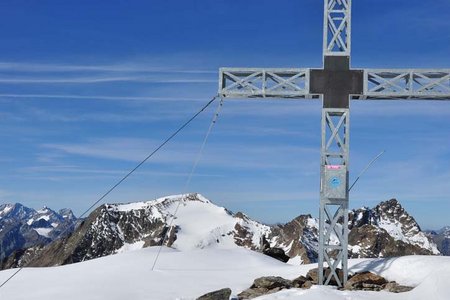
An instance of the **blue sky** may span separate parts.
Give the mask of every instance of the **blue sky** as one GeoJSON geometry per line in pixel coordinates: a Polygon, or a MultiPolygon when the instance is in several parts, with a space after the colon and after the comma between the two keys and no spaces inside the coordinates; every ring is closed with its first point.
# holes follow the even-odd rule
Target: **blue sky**
{"type": "MultiPolygon", "coordinates": [[[[0,202],[18,202],[37,208],[46,205],[56,209],[69,206],[79,213],[87,207],[217,92],[217,69],[223,66],[250,67],[322,67],[322,1],[317,0],[181,1],[14,1],[0,2],[1,45],[0,54],[0,202]]],[[[219,121],[212,133],[188,190],[202,193],[213,201],[234,211],[244,211],[252,217],[268,223],[285,222],[300,214],[309,213],[317,216],[319,195],[320,101],[229,101],[225,102],[219,121]]],[[[381,102],[352,102],[351,125],[351,178],[355,177],[373,157],[383,150],[387,151],[361,180],[351,193],[351,207],[374,206],[380,201],[396,197],[424,228],[436,228],[450,224],[450,102],[385,101],[381,102]]],[[[352,63],[353,68],[450,68],[450,2],[443,0],[426,2],[415,0],[355,0],[353,4],[352,63]]],[[[107,198],[107,202],[139,201],[184,192],[184,185],[213,113],[212,107],[175,140],[107,198]]]]}

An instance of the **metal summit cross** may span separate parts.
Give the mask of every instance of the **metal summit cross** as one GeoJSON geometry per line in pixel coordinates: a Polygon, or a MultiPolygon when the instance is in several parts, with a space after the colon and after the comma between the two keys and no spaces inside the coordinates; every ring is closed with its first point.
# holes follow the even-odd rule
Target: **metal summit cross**
{"type": "Polygon", "coordinates": [[[324,69],[272,68],[221,68],[219,78],[219,96],[223,98],[254,98],[323,99],[322,120],[321,171],[320,191],[319,230],[319,284],[329,284],[333,278],[341,286],[346,283],[348,276],[347,262],[348,248],[349,157],[349,100],[372,100],[383,99],[387,100],[406,99],[433,100],[450,100],[450,69],[443,70],[397,69],[350,69],[351,23],[351,0],[324,0],[324,20],[323,43],[324,69]],[[330,267],[330,272],[324,273],[324,262],[330,267]],[[338,275],[338,268],[343,268],[343,277],[338,275]]]}

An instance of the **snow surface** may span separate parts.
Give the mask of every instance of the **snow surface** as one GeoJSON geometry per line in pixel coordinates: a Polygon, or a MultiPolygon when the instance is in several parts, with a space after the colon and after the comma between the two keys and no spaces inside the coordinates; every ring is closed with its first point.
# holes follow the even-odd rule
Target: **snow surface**
{"type": "Polygon", "coordinates": [[[52,228],[34,228],[35,231],[40,235],[45,237],[49,237],[50,232],[54,229],[52,228]]]}
{"type": "MultiPolygon", "coordinates": [[[[159,247],[152,247],[65,266],[48,268],[28,268],[19,273],[16,277],[0,289],[0,300],[33,299],[39,300],[58,299],[72,300],[85,299],[95,300],[102,299],[128,299],[139,300],[156,299],[160,300],[177,299],[181,300],[194,299],[207,292],[227,287],[232,289],[234,295],[249,287],[256,277],[274,275],[292,279],[305,274],[316,265],[291,266],[245,248],[225,249],[211,249],[180,251],[164,247],[155,270],[150,270],[159,247]]],[[[314,287],[309,290],[292,289],[257,298],[268,300],[305,299],[350,300],[354,299],[373,300],[377,299],[398,300],[402,299],[415,300],[429,299],[438,300],[450,299],[450,257],[416,256],[409,256],[400,258],[384,259],[349,259],[350,272],[369,270],[401,283],[418,286],[408,293],[397,294],[382,292],[345,292],[329,287],[314,287]]],[[[15,270],[0,271],[0,283],[12,274],[15,270]]]]}

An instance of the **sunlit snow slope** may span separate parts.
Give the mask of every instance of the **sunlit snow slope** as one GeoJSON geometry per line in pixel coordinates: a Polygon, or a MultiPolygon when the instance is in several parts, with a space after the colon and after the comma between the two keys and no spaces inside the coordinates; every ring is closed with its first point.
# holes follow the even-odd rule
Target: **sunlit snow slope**
{"type": "MultiPolygon", "coordinates": [[[[235,295],[250,286],[255,278],[266,275],[278,275],[290,279],[304,274],[315,265],[292,266],[282,263],[271,258],[243,248],[225,249],[210,249],[182,251],[164,248],[154,272],[151,267],[158,248],[153,247],[96,259],[80,263],[58,267],[25,269],[0,290],[0,299],[5,300],[33,299],[37,300],[60,299],[70,300],[87,299],[93,300],[102,299],[128,299],[139,300],[156,299],[160,300],[171,299],[194,299],[206,292],[226,287],[230,287],[235,295]]],[[[350,260],[351,271],[370,270],[398,283],[418,286],[409,293],[395,294],[383,292],[344,292],[328,287],[314,287],[310,290],[301,290],[293,289],[266,296],[260,299],[323,299],[331,300],[342,299],[350,300],[363,299],[371,300],[380,299],[401,299],[420,300],[425,299],[442,300],[450,299],[450,257],[418,256],[407,256],[407,257],[387,259],[358,259],[350,260]]],[[[0,271],[0,282],[15,271],[15,270],[0,271]]]]}

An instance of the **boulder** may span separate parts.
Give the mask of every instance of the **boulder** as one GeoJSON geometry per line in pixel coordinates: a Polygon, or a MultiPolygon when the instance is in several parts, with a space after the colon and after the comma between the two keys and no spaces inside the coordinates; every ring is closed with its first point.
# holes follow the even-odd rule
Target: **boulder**
{"type": "Polygon", "coordinates": [[[270,290],[277,288],[286,289],[288,289],[292,287],[292,283],[291,281],[278,276],[270,276],[266,277],[262,277],[255,279],[253,284],[250,288],[264,288],[270,290]]]}
{"type": "Polygon", "coordinates": [[[199,297],[195,300],[229,300],[231,293],[232,292],[230,288],[226,288],[211,292],[210,292],[199,297]]]}
{"type": "Polygon", "coordinates": [[[239,299],[250,299],[258,297],[262,295],[274,293],[279,291],[283,289],[288,289],[293,287],[293,283],[289,280],[276,276],[270,276],[266,277],[262,277],[255,279],[253,285],[248,289],[238,294],[239,299]]]}
{"type": "Polygon", "coordinates": [[[250,288],[238,294],[238,299],[241,300],[247,299],[251,299],[267,294],[271,293],[268,289],[262,288],[250,288]]]}
{"type": "Polygon", "coordinates": [[[378,291],[383,289],[385,284],[388,283],[386,279],[380,276],[370,272],[363,272],[361,273],[357,273],[348,280],[344,287],[345,290],[367,290],[378,291]]]}
{"type": "MultiPolygon", "coordinates": [[[[314,284],[318,284],[318,268],[314,268],[307,272],[306,278],[314,284]]],[[[331,269],[329,268],[325,268],[324,271],[324,280],[325,280],[329,277],[331,273],[331,269]]],[[[343,279],[343,271],[340,269],[336,269],[337,274],[341,283],[342,283],[343,279]]],[[[335,278],[335,276],[332,276],[328,285],[337,286],[338,286],[338,284],[335,278]]]]}
{"type": "Polygon", "coordinates": [[[313,286],[313,282],[309,281],[306,281],[302,286],[303,289],[309,289],[313,286]]]}
{"type": "Polygon", "coordinates": [[[303,276],[299,276],[299,277],[293,280],[292,281],[292,286],[295,288],[302,288],[302,287],[308,280],[307,278],[303,276]]]}
{"type": "Polygon", "coordinates": [[[400,285],[397,282],[393,281],[392,282],[388,282],[384,287],[384,290],[387,291],[395,293],[400,293],[407,292],[413,289],[413,287],[406,286],[400,285]]]}

